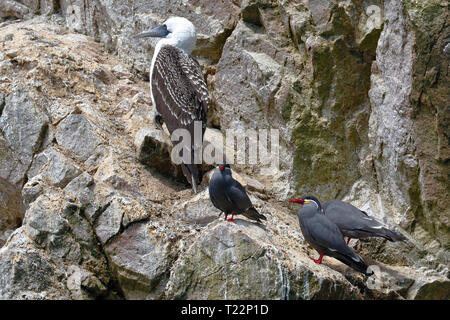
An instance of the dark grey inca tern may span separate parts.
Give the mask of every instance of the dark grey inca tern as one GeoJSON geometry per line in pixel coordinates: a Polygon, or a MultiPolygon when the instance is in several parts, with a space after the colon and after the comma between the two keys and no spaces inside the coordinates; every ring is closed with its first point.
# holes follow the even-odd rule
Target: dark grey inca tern
{"type": "Polygon", "coordinates": [[[306,197],[289,200],[289,202],[302,204],[303,205],[298,211],[298,217],[301,230],[306,240],[320,255],[318,259],[312,259],[316,264],[321,264],[324,255],[330,256],[342,262],[357,271],[369,276],[374,272],[367,272],[368,267],[364,260],[349,247],[346,243],[343,235],[335,223],[326,217],[322,210],[321,204],[317,198],[313,196],[304,196],[306,197]]]}
{"type": "Polygon", "coordinates": [[[392,242],[396,241],[405,240],[407,239],[401,235],[390,230],[384,227],[381,223],[369,216],[366,212],[362,211],[350,204],[339,200],[331,200],[322,203],[322,208],[326,216],[338,226],[343,235],[348,237],[347,244],[348,244],[351,238],[382,237],[392,242]]]}
{"type": "Polygon", "coordinates": [[[226,221],[235,222],[234,215],[241,214],[250,219],[259,222],[262,220],[266,220],[266,217],[258,212],[253,206],[243,186],[236,180],[232,176],[231,170],[229,164],[219,164],[215,170],[209,184],[209,192],[210,198],[214,206],[223,212],[224,212],[226,221]],[[230,213],[232,215],[231,219],[226,219],[230,213]]]}

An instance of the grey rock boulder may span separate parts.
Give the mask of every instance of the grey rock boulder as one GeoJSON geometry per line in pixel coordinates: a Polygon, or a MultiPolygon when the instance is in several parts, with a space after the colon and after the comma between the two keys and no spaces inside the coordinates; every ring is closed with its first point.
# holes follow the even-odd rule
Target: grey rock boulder
{"type": "Polygon", "coordinates": [[[0,134],[0,177],[15,185],[19,185],[23,183],[24,178],[27,167],[21,162],[18,155],[11,149],[7,140],[5,140],[0,134]]]}
{"type": "Polygon", "coordinates": [[[110,239],[117,234],[118,234],[122,226],[122,220],[124,213],[122,206],[122,198],[116,198],[111,201],[107,207],[101,214],[97,220],[95,229],[98,237],[102,244],[104,244],[110,239]]]}
{"type": "Polygon", "coordinates": [[[156,130],[149,127],[140,129],[136,134],[134,143],[135,145],[137,159],[142,163],[156,169],[163,174],[177,178],[182,179],[184,178],[180,166],[174,165],[171,159],[172,144],[169,137],[165,133],[160,130],[156,130]]]}
{"type": "Polygon", "coordinates": [[[11,233],[17,228],[21,226],[25,211],[25,207],[22,200],[22,196],[20,190],[16,187],[7,181],[0,177],[0,247],[4,244],[11,233]]]}
{"type": "Polygon", "coordinates": [[[29,95],[27,89],[23,87],[18,87],[13,92],[5,98],[5,106],[0,118],[0,129],[3,133],[5,139],[10,147],[15,153],[22,164],[27,168],[30,164],[34,154],[40,147],[48,126],[48,118],[36,105],[29,95]]]}
{"type": "Polygon", "coordinates": [[[40,154],[36,155],[32,166],[28,175],[29,177],[33,177],[33,175],[36,171],[44,178],[49,180],[51,184],[59,187],[64,188],[69,182],[80,174],[80,169],[73,161],[69,159],[58,151],[53,148],[48,148],[40,154]]]}
{"type": "Polygon", "coordinates": [[[344,280],[333,278],[332,272],[316,274],[305,269],[303,265],[292,264],[283,252],[275,248],[272,241],[262,228],[250,222],[241,220],[236,224],[221,221],[211,224],[194,239],[190,241],[191,245],[181,256],[171,270],[170,278],[166,288],[166,296],[170,299],[299,299],[314,299],[326,295],[327,297],[361,299],[357,289],[344,280]]]}
{"type": "Polygon", "coordinates": [[[40,300],[47,299],[67,299],[71,296],[68,291],[60,280],[64,277],[64,271],[60,265],[56,264],[45,256],[42,251],[34,247],[33,243],[21,229],[18,229],[10,238],[7,244],[0,249],[0,299],[23,299],[27,300],[32,299],[40,300]]]}
{"type": "Polygon", "coordinates": [[[21,19],[23,18],[30,13],[30,9],[28,7],[21,3],[17,1],[11,0],[3,0],[0,4],[0,19],[3,18],[17,18],[21,19]]]}
{"type": "Polygon", "coordinates": [[[127,299],[153,299],[163,297],[164,288],[168,280],[171,267],[174,260],[175,250],[172,248],[174,239],[170,239],[170,233],[161,232],[162,229],[152,227],[151,223],[136,223],[129,226],[123,233],[108,244],[105,249],[106,253],[110,259],[112,268],[127,299]]]}
{"type": "Polygon", "coordinates": [[[57,128],[55,136],[58,144],[73,155],[77,159],[81,161],[86,161],[90,157],[95,154],[96,149],[101,145],[102,141],[99,135],[95,131],[89,120],[84,116],[80,114],[72,114],[60,122],[57,128]]]}
{"type": "Polygon", "coordinates": [[[219,218],[220,211],[215,208],[212,204],[209,197],[209,193],[208,188],[194,196],[193,198],[186,201],[174,203],[173,208],[173,214],[175,218],[188,223],[200,225],[204,226],[213,221],[219,218]]]}

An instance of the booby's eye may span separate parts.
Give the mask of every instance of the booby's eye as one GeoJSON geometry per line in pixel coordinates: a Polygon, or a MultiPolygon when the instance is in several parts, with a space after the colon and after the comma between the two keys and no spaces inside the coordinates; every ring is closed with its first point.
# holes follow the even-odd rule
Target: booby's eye
{"type": "Polygon", "coordinates": [[[162,24],[161,27],[165,32],[165,36],[166,36],[172,32],[168,29],[168,28],[166,24],[162,24]]]}

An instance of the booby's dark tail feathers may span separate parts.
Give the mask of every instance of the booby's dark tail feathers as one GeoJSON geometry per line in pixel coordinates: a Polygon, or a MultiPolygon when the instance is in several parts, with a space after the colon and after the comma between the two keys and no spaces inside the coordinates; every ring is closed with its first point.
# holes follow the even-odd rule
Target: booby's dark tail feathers
{"type": "Polygon", "coordinates": [[[261,222],[260,219],[263,220],[267,220],[267,218],[263,215],[258,212],[254,207],[252,207],[247,210],[247,211],[243,213],[244,216],[252,220],[256,220],[257,222],[261,222]]]}
{"type": "Polygon", "coordinates": [[[198,170],[197,165],[193,164],[186,164],[182,163],[181,166],[183,173],[187,180],[191,185],[194,192],[195,193],[197,193],[197,187],[199,183],[198,170]]]}

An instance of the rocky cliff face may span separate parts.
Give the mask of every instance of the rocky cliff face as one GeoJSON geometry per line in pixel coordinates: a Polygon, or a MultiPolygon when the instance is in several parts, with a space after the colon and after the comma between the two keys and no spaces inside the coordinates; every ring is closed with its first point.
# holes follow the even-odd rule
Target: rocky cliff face
{"type": "Polygon", "coordinates": [[[449,299],[449,192],[448,175],[449,145],[448,4],[444,1],[291,1],[287,0],[171,1],[54,1],[8,0],[0,2],[0,246],[0,297],[6,299],[125,299],[215,298],[317,299],[332,298],[355,299],[449,299]],[[280,166],[268,175],[259,170],[262,165],[235,164],[235,172],[246,186],[254,204],[262,211],[271,213],[263,227],[240,218],[235,226],[217,218],[219,213],[210,203],[206,185],[197,196],[184,186],[178,168],[167,165],[170,146],[164,133],[153,129],[148,83],[149,62],[156,40],[133,40],[132,35],[159,24],[172,15],[183,15],[195,24],[198,34],[196,55],[203,68],[213,101],[206,139],[213,142],[229,129],[239,133],[251,128],[280,130],[280,166]],[[405,243],[392,243],[377,239],[350,242],[376,269],[376,278],[365,279],[331,258],[325,258],[323,266],[314,264],[308,257],[317,254],[305,243],[298,226],[295,209],[284,204],[289,195],[316,194],[322,201],[337,197],[351,202],[409,238],[405,243]]]}

